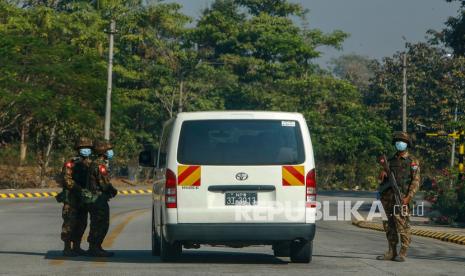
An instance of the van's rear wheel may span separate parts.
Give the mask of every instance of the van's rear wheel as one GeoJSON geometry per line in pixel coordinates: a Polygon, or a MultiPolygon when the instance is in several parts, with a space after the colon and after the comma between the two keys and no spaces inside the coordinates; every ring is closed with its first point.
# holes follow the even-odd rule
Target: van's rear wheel
{"type": "Polygon", "coordinates": [[[160,257],[162,261],[172,261],[174,260],[182,254],[182,246],[179,242],[169,243],[165,238],[163,235],[163,231],[160,231],[160,257]]]}
{"type": "Polygon", "coordinates": [[[154,213],[152,209],[152,255],[155,256],[160,256],[160,238],[157,233],[155,225],[155,222],[154,213]]]}
{"type": "Polygon", "coordinates": [[[290,242],[280,242],[276,243],[272,246],[273,252],[275,257],[289,257],[290,255],[290,242]]]}
{"type": "Polygon", "coordinates": [[[300,241],[295,241],[291,242],[290,251],[290,256],[291,262],[298,263],[307,263],[311,262],[312,258],[313,245],[313,241],[298,240],[300,241]]]}

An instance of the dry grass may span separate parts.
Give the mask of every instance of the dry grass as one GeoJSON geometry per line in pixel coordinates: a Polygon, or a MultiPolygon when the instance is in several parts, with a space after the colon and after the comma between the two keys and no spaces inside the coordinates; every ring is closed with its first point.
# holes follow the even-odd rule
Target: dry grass
{"type": "MultiPolygon", "coordinates": [[[[28,166],[18,167],[20,166],[0,165],[0,189],[13,189],[36,188],[40,188],[40,170],[38,167],[28,166]]],[[[137,183],[129,181],[126,177],[114,177],[112,180],[112,184],[116,187],[148,186],[150,186],[151,182],[148,178],[142,177],[140,179],[137,183]]],[[[56,188],[60,187],[59,181],[60,177],[60,170],[55,168],[50,168],[47,172],[45,183],[45,188],[56,188]]]]}
{"type": "MultiPolygon", "coordinates": [[[[40,186],[40,170],[38,167],[26,166],[21,167],[17,166],[5,165],[0,165],[0,189],[13,188],[11,189],[30,188],[36,188],[40,186]]],[[[47,176],[45,182],[47,187],[53,188],[58,186],[56,180],[57,172],[53,169],[48,169],[47,176]]]]}

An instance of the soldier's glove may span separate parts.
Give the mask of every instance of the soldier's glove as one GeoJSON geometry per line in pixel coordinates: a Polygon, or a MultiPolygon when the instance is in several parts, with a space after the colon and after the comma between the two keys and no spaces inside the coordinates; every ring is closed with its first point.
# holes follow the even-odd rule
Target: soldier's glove
{"type": "Polygon", "coordinates": [[[58,203],[63,203],[65,200],[65,192],[63,191],[59,193],[55,196],[55,198],[58,203]]]}
{"type": "Polygon", "coordinates": [[[118,194],[118,190],[111,185],[110,184],[109,190],[109,194],[110,192],[111,198],[117,197],[115,196],[118,194]]]}

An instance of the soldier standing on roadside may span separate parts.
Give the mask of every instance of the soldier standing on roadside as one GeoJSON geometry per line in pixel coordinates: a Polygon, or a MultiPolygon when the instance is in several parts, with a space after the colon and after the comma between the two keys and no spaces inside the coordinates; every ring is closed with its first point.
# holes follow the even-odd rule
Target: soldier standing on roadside
{"type": "Polygon", "coordinates": [[[111,144],[105,141],[98,141],[93,145],[98,156],[92,163],[90,169],[90,179],[88,189],[91,193],[88,207],[90,214],[90,230],[88,239],[89,245],[89,249],[88,253],[90,256],[101,257],[110,257],[114,255],[114,253],[103,250],[102,244],[109,228],[109,208],[108,201],[117,195],[117,191],[110,182],[109,171],[107,165],[107,161],[113,158],[113,152],[111,144]]]}
{"type": "MultiPolygon", "coordinates": [[[[401,262],[405,261],[411,240],[411,231],[408,212],[403,214],[402,211],[402,206],[396,206],[394,195],[394,189],[388,188],[381,193],[380,199],[387,217],[387,221],[383,221],[383,226],[387,237],[389,248],[385,254],[376,258],[379,260],[392,260],[401,262]],[[397,255],[397,245],[399,241],[400,236],[401,245],[399,253],[397,255]]],[[[404,132],[394,132],[393,141],[397,151],[395,155],[389,159],[390,170],[394,175],[401,194],[402,205],[409,206],[413,198],[419,187],[420,181],[420,168],[417,159],[409,154],[407,148],[411,146],[411,141],[409,135],[404,132]]],[[[384,183],[389,180],[385,171],[383,170],[380,175],[380,180],[384,183]]]]}
{"type": "Polygon", "coordinates": [[[75,149],[78,153],[78,157],[72,158],[64,164],[62,171],[63,182],[62,183],[63,191],[57,196],[57,200],[63,203],[62,215],[63,221],[61,238],[64,242],[64,246],[63,255],[69,257],[83,255],[86,253],[80,246],[82,237],[87,226],[87,210],[81,199],[81,192],[87,185],[90,165],[92,161],[90,157],[92,153],[93,144],[91,139],[82,136],[76,143],[75,149]]]}

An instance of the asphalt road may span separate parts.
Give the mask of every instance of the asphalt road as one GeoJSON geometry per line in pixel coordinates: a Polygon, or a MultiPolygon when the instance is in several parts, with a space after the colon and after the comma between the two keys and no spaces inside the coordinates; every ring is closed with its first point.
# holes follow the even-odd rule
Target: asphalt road
{"type": "MultiPolygon", "coordinates": [[[[465,247],[422,237],[414,237],[410,257],[406,263],[385,262],[375,260],[376,256],[385,250],[386,244],[384,233],[354,227],[348,222],[326,222],[320,221],[317,225],[317,233],[314,243],[314,255],[312,264],[293,264],[286,258],[274,258],[270,246],[259,246],[240,249],[202,247],[196,250],[185,250],[180,260],[175,263],[161,263],[159,259],[150,255],[150,196],[129,196],[117,198],[111,202],[111,229],[103,246],[117,253],[114,258],[100,259],[86,257],[70,258],[61,257],[62,244],[59,238],[61,222],[61,206],[52,199],[40,199],[0,200],[0,275],[87,275],[97,273],[101,275],[162,275],[166,274],[179,275],[233,274],[268,275],[343,275],[347,274],[366,275],[463,275],[465,268],[465,247]]],[[[370,194],[334,193],[319,198],[333,201],[340,199],[359,199],[370,194]]]]}

